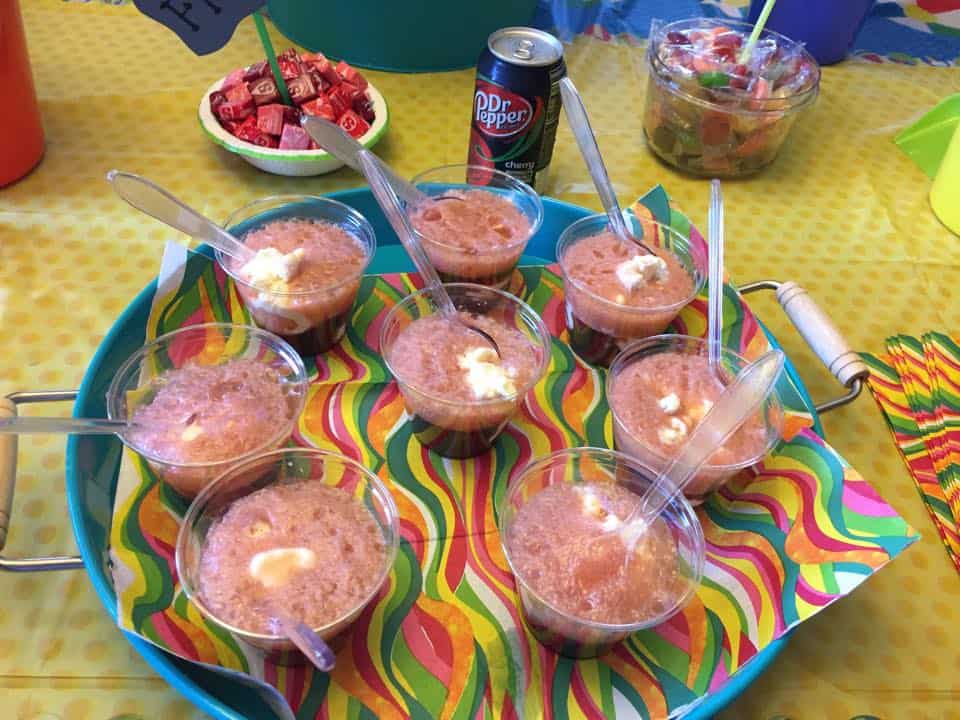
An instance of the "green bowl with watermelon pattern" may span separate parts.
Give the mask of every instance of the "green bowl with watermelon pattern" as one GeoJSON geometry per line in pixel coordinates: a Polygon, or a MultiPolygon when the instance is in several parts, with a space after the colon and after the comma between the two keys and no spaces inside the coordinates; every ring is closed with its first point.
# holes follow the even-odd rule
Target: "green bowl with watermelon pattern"
{"type": "MultiPolygon", "coordinates": [[[[225,78],[221,78],[211,85],[205,93],[199,105],[198,116],[202,129],[211,140],[225,149],[239,155],[252,165],[263,171],[281,176],[302,177],[321,175],[338,169],[345,164],[324,150],[293,150],[262,147],[237,138],[220,125],[210,107],[210,94],[220,89],[225,78]]],[[[374,85],[368,82],[367,92],[373,104],[375,119],[366,133],[357,140],[368,149],[373,148],[386,132],[389,124],[389,112],[385,98],[374,85]]]]}

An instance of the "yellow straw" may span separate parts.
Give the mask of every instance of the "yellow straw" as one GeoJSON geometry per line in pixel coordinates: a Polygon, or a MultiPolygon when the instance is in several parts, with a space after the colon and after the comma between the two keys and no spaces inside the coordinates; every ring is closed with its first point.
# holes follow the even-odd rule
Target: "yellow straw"
{"type": "Polygon", "coordinates": [[[744,64],[748,63],[753,50],[772,10],[775,4],[776,0],[766,0],[751,34],[746,44],[740,54],[739,63],[744,64]]]}

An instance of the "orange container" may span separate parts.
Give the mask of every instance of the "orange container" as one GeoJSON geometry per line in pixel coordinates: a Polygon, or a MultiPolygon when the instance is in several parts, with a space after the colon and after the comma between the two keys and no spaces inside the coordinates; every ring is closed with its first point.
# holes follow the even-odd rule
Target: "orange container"
{"type": "Polygon", "coordinates": [[[35,93],[18,0],[0,0],[0,87],[4,88],[4,110],[0,115],[0,186],[4,186],[21,178],[37,164],[43,155],[44,138],[37,98],[35,93]]]}

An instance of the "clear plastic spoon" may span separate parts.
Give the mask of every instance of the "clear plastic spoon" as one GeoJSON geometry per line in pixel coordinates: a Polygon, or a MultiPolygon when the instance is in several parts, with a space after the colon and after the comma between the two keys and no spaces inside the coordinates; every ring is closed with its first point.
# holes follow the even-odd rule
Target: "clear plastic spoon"
{"type": "Polygon", "coordinates": [[[336,659],[334,653],[324,640],[305,623],[295,620],[281,613],[274,613],[272,619],[279,634],[283,635],[295,645],[317,669],[323,672],[329,672],[334,669],[336,659]]]}
{"type": "MultiPolygon", "coordinates": [[[[337,124],[316,116],[304,114],[301,119],[301,124],[306,131],[319,146],[350,167],[363,173],[360,161],[360,153],[366,151],[363,145],[337,124]]],[[[381,169],[396,194],[407,204],[418,205],[425,202],[450,199],[461,200],[463,199],[452,195],[430,196],[422,192],[415,186],[401,177],[381,159],[380,161],[381,169]]]]}
{"type": "Polygon", "coordinates": [[[711,193],[708,220],[708,354],[710,367],[716,375],[719,371],[722,342],[722,323],[724,243],[724,215],[720,181],[715,179],[711,181],[711,193]]]}
{"type": "Polygon", "coordinates": [[[23,417],[13,417],[11,418],[0,418],[0,434],[117,434],[137,426],[123,421],[95,418],[23,417]]]}
{"type": "Polygon", "coordinates": [[[359,163],[374,196],[424,280],[425,288],[429,289],[438,306],[439,313],[444,317],[460,324],[485,338],[499,356],[501,355],[498,344],[493,337],[481,329],[464,322],[460,317],[436,270],[431,263],[418,236],[410,225],[397,196],[382,169],[383,165],[377,156],[364,148],[359,154],[359,163]]]}
{"type": "Polygon", "coordinates": [[[651,255],[657,255],[654,251],[629,231],[604,163],[581,96],[570,78],[564,77],[559,82],[563,107],[570,126],[606,213],[610,227],[617,236],[638,245],[651,255]]]}
{"type": "MultiPolygon", "coordinates": [[[[624,570],[633,555],[638,541],[669,504],[679,495],[718,448],[752,416],[759,411],[772,392],[784,366],[785,357],[781,350],[772,350],[744,368],[718,398],[680,450],[649,486],[636,507],[626,519],[613,528],[591,539],[584,547],[618,533],[627,551],[624,558],[624,570]]],[[[584,550],[584,557],[589,557],[589,550],[584,550]]]]}
{"type": "Polygon", "coordinates": [[[227,255],[244,264],[249,262],[256,254],[228,232],[211,220],[185,204],[166,190],[142,176],[112,169],[106,176],[117,194],[131,206],[171,227],[203,241],[227,255]]]}

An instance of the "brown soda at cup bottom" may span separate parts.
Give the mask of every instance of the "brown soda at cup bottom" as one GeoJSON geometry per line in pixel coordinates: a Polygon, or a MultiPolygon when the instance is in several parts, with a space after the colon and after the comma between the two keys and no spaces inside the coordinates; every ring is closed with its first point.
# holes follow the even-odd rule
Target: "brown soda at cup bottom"
{"type": "Polygon", "coordinates": [[[449,272],[438,272],[442,282],[447,283],[470,282],[500,289],[506,289],[510,284],[516,265],[512,265],[501,272],[488,275],[478,276],[467,276],[460,274],[449,272]]]}
{"type": "Polygon", "coordinates": [[[325,352],[336,345],[342,338],[346,330],[346,324],[351,314],[350,309],[348,311],[334,317],[321,321],[319,325],[296,335],[279,335],[285,340],[302,356],[314,356],[325,352]]]}
{"type": "MultiPolygon", "coordinates": [[[[648,316],[641,322],[619,323],[624,329],[629,328],[631,332],[643,334],[615,335],[597,329],[578,317],[571,301],[567,300],[565,304],[565,316],[570,346],[581,359],[593,365],[607,367],[625,344],[631,340],[658,334],[664,331],[677,314],[671,311],[648,316]]],[[[618,324],[608,321],[599,323],[611,328],[618,324]]],[[[595,321],[601,317],[598,313],[594,312],[593,317],[595,321]]],[[[614,315],[616,311],[607,311],[607,315],[614,315]]]]}
{"type": "Polygon", "coordinates": [[[469,282],[502,289],[508,285],[521,256],[523,247],[513,250],[505,250],[498,253],[491,252],[479,254],[435,244],[426,239],[422,242],[429,258],[444,283],[461,282],[469,282]]]}
{"type": "Polygon", "coordinates": [[[506,420],[499,424],[473,430],[455,430],[442,427],[433,423],[418,415],[413,414],[411,420],[412,429],[418,440],[424,446],[442,456],[455,459],[462,459],[476,456],[489,450],[506,424],[506,420]]]}
{"type": "Polygon", "coordinates": [[[411,424],[414,434],[422,445],[442,456],[458,459],[472,457],[489,450],[516,410],[520,400],[508,400],[491,406],[470,408],[464,412],[458,412],[461,406],[442,403],[425,396],[402,383],[400,387],[407,411],[411,417],[411,424]]]}
{"type": "Polygon", "coordinates": [[[292,345],[301,356],[312,356],[325,352],[337,344],[343,337],[360,285],[359,277],[355,282],[347,283],[330,291],[318,291],[320,299],[298,303],[291,308],[277,303],[275,310],[268,301],[259,300],[260,291],[237,284],[237,289],[258,327],[277,334],[292,345]],[[290,332],[298,325],[295,320],[287,316],[288,313],[297,315],[311,327],[300,332],[290,332]]]}
{"type": "Polygon", "coordinates": [[[591,634],[583,625],[560,614],[550,608],[532,594],[521,581],[517,580],[518,592],[521,597],[521,617],[532,634],[544,646],[563,656],[571,658],[591,658],[603,655],[625,639],[631,633],[613,634],[601,630],[591,634]]]}

